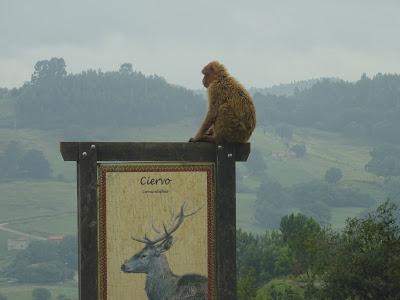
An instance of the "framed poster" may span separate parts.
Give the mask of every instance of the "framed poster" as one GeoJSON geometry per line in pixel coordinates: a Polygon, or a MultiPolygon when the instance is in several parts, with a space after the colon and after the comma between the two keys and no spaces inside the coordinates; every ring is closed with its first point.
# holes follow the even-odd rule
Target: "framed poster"
{"type": "Polygon", "coordinates": [[[98,163],[98,177],[98,291],[100,300],[114,300],[181,299],[216,299],[216,281],[214,164],[210,163],[98,163]]]}

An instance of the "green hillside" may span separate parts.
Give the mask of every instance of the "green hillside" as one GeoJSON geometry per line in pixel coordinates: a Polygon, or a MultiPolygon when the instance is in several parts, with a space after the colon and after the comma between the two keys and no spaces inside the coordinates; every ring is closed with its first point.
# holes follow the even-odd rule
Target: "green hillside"
{"type": "MultiPolygon", "coordinates": [[[[0,134],[0,152],[7,141],[16,140],[22,143],[24,147],[39,149],[43,151],[50,162],[54,175],[62,174],[65,181],[21,181],[0,183],[1,199],[0,222],[12,221],[9,227],[18,230],[43,236],[54,234],[73,234],[76,230],[76,203],[75,164],[71,162],[63,162],[59,153],[57,131],[23,130],[1,129],[0,134]]],[[[252,148],[260,151],[266,160],[267,166],[267,176],[274,178],[286,186],[323,178],[325,171],[331,167],[338,167],[342,169],[344,177],[338,185],[355,188],[369,193],[378,200],[385,199],[385,194],[381,187],[381,179],[365,171],[364,166],[369,160],[369,146],[356,143],[352,140],[343,138],[338,135],[312,129],[297,129],[289,145],[301,142],[306,144],[307,153],[304,158],[287,157],[281,160],[274,159],[272,154],[287,151],[286,141],[270,132],[257,131],[252,140],[252,148]]],[[[186,120],[177,124],[144,128],[113,130],[99,130],[95,132],[85,132],[86,140],[145,141],[185,141],[194,132],[196,124],[192,121],[186,120]]],[[[263,177],[258,176],[246,175],[246,163],[238,163],[238,167],[244,176],[243,182],[248,189],[247,193],[237,193],[237,226],[247,230],[259,232],[265,229],[255,226],[254,213],[255,191],[263,177]]],[[[331,208],[333,227],[341,227],[344,223],[345,218],[360,213],[363,209],[351,207],[331,208]]],[[[0,249],[5,250],[4,237],[5,233],[0,232],[0,249]]]]}
{"type": "MultiPolygon", "coordinates": [[[[285,186],[308,182],[312,180],[320,180],[324,178],[326,170],[332,167],[339,167],[343,173],[343,179],[338,183],[338,187],[347,187],[369,194],[378,201],[384,200],[386,195],[382,187],[382,179],[365,171],[364,167],[370,158],[369,154],[370,146],[342,137],[338,134],[304,128],[295,130],[293,139],[289,141],[289,146],[298,143],[305,143],[308,152],[304,158],[298,158],[289,156],[278,160],[274,159],[273,154],[287,152],[287,141],[268,131],[264,133],[261,129],[254,134],[251,147],[260,151],[263,155],[267,165],[266,175],[277,180],[285,186]]],[[[250,188],[251,193],[238,193],[237,198],[237,225],[245,230],[258,232],[264,230],[255,225],[254,214],[255,190],[263,178],[251,175],[243,179],[244,184],[250,188]]],[[[342,227],[346,218],[357,215],[365,210],[359,207],[331,207],[332,225],[335,229],[342,227]]],[[[238,163],[241,173],[246,173],[246,163],[238,163]]]]}

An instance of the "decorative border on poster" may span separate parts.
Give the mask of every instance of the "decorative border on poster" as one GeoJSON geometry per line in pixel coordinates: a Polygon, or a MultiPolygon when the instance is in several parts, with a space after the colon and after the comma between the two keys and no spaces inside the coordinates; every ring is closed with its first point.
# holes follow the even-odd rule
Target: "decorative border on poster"
{"type": "Polygon", "coordinates": [[[107,184],[106,179],[107,172],[207,172],[207,218],[208,268],[208,300],[216,300],[216,294],[215,286],[216,282],[216,260],[215,237],[216,233],[215,218],[214,171],[214,164],[184,164],[180,165],[168,164],[116,164],[98,163],[98,172],[99,176],[98,181],[98,196],[99,202],[98,211],[98,238],[99,288],[99,300],[107,300],[107,237],[106,222],[107,218],[106,205],[106,188],[107,184]]]}

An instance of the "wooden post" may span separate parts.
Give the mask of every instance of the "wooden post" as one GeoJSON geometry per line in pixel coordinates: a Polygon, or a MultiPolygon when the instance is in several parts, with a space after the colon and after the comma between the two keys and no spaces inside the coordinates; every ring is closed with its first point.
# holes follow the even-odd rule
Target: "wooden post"
{"type": "Polygon", "coordinates": [[[217,241],[216,239],[217,275],[217,300],[226,300],[237,299],[236,294],[236,216],[235,161],[235,147],[232,145],[217,145],[216,166],[216,233],[217,241]]]}
{"type": "Polygon", "coordinates": [[[97,154],[95,145],[88,143],[79,143],[79,156],[77,161],[78,177],[78,220],[79,262],[79,299],[84,300],[98,300],[98,296],[96,292],[98,288],[98,264],[97,245],[98,241],[97,214],[98,209],[97,204],[97,154]]]}
{"type": "Polygon", "coordinates": [[[78,198],[79,262],[79,300],[98,300],[99,291],[98,280],[98,214],[97,187],[97,165],[98,161],[175,162],[214,162],[216,183],[215,189],[216,205],[215,209],[216,223],[216,250],[215,248],[217,300],[232,300],[237,298],[236,293],[236,200],[235,177],[235,161],[246,161],[250,151],[250,144],[234,144],[216,145],[208,143],[136,143],[114,142],[61,142],[60,150],[64,160],[77,162],[78,198]]]}

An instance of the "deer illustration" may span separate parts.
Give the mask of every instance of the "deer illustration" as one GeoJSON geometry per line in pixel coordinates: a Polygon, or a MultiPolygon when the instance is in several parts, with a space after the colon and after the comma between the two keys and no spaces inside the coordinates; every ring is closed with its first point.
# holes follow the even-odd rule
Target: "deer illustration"
{"type": "Polygon", "coordinates": [[[152,224],[153,230],[157,233],[157,237],[152,240],[145,235],[143,239],[132,237],[133,240],[145,244],[144,248],[122,264],[121,270],[126,273],[146,273],[146,278],[145,290],[149,300],[207,300],[208,288],[208,281],[206,277],[196,274],[187,274],[180,276],[174,274],[170,268],[165,254],[171,247],[173,243],[173,238],[172,234],[180,227],[184,219],[197,213],[201,208],[189,214],[184,213],[185,207],[185,203],[180,207],[180,212],[176,215],[172,212],[169,226],[163,225],[163,231],[158,229],[152,224]]]}

